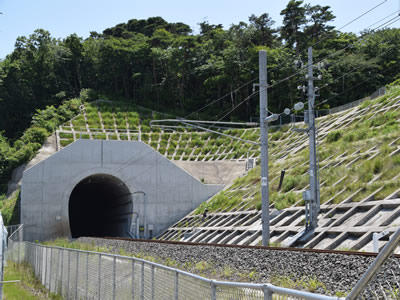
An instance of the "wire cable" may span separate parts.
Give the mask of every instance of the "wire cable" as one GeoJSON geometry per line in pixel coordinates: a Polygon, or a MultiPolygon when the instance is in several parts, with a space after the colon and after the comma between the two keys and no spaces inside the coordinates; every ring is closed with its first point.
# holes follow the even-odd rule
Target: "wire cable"
{"type": "Polygon", "coordinates": [[[217,99],[210,102],[199,109],[189,114],[184,117],[185,119],[196,113],[197,113],[214,104],[229,96],[233,93],[235,93],[244,87],[250,84],[256,80],[258,79],[256,78],[253,79],[243,84],[234,90],[222,96],[217,99]]]}
{"type": "MultiPolygon", "coordinates": [[[[360,19],[366,15],[379,7],[384,4],[384,3],[388,1],[386,0],[383,1],[370,9],[359,16],[350,21],[341,27],[335,30],[339,31],[343,30],[346,27],[352,24],[356,21],[360,19]]],[[[324,38],[312,45],[310,46],[313,47],[317,45],[328,38],[329,36],[327,35],[332,32],[330,32],[328,33],[326,33],[326,35],[324,38]]]]}
{"type": "MultiPolygon", "coordinates": [[[[233,93],[235,93],[244,87],[248,85],[257,80],[257,78],[255,78],[245,83],[234,90],[214,100],[193,112],[189,114],[184,117],[185,119],[193,115],[222,100],[229,96],[233,93]]],[[[379,7],[384,4],[388,0],[384,0],[375,6],[350,21],[336,30],[340,31],[349,25],[360,19],[371,12],[379,7]]],[[[331,32],[327,32],[325,37],[321,40],[310,46],[312,47],[320,43],[324,40],[326,40],[331,32]]],[[[275,67],[275,69],[279,69],[283,64],[278,65],[280,66],[275,67]]],[[[275,84],[271,87],[280,83],[279,81],[279,83],[275,84]]]]}
{"type": "MultiPolygon", "coordinates": [[[[340,52],[344,51],[349,48],[353,46],[355,43],[360,42],[364,40],[371,34],[376,30],[382,26],[383,25],[381,25],[371,30],[371,32],[363,36],[360,36],[357,41],[348,44],[344,47],[332,53],[327,55],[323,58],[312,64],[312,66],[316,66],[317,65],[325,60],[334,56],[340,52]]],[[[272,88],[294,77],[299,74],[303,71],[308,68],[308,65],[304,65],[306,66],[302,67],[296,72],[280,80],[273,84],[268,86],[268,88],[272,88]]],[[[372,26],[368,26],[368,28],[370,27],[372,26]]],[[[386,19],[387,17],[383,18],[386,19]]]]}

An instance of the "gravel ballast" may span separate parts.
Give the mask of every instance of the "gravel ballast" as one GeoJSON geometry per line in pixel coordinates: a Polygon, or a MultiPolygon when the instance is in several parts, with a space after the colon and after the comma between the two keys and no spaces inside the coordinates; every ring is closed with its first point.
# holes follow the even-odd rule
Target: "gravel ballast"
{"type": "MultiPolygon", "coordinates": [[[[325,253],[302,252],[282,250],[258,249],[189,245],[129,241],[82,237],[76,241],[111,248],[112,252],[119,253],[121,249],[132,255],[151,256],[160,261],[176,261],[180,268],[191,272],[198,273],[193,266],[200,261],[208,262],[212,267],[208,274],[201,273],[209,278],[248,281],[255,281],[261,283],[271,282],[273,278],[290,278],[294,280],[312,278],[323,284],[317,287],[315,291],[320,293],[334,295],[338,292],[348,293],[365,272],[375,257],[356,255],[350,255],[325,253]],[[220,275],[228,268],[236,270],[227,276],[220,275]],[[241,274],[248,274],[252,273],[257,275],[244,278],[241,274]]],[[[394,276],[400,279],[399,258],[392,258],[384,265],[384,270],[389,271],[390,275],[381,273],[374,282],[374,286],[378,289],[379,284],[386,280],[396,285],[394,276]]]]}

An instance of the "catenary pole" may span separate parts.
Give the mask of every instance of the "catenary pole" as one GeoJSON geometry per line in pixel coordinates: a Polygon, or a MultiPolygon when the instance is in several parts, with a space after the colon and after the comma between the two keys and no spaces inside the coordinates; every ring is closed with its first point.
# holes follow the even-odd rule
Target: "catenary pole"
{"type": "Polygon", "coordinates": [[[317,226],[318,216],[320,208],[319,182],[318,173],[317,159],[316,142],[316,131],[314,110],[315,104],[315,92],[314,88],[313,65],[313,58],[312,47],[308,47],[308,52],[308,104],[309,142],[309,149],[310,169],[309,169],[311,198],[309,202],[310,224],[306,224],[310,227],[307,229],[315,229],[317,226]]]}
{"type": "Polygon", "coordinates": [[[262,211],[262,246],[268,246],[269,242],[270,235],[269,228],[269,195],[268,172],[268,124],[265,120],[267,116],[267,55],[266,51],[262,50],[259,53],[259,69],[260,109],[260,130],[261,152],[261,189],[262,211]]]}

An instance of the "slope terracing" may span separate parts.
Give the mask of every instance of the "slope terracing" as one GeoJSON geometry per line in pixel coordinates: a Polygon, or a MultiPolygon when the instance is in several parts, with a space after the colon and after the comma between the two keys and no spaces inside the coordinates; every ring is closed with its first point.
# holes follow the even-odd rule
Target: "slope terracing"
{"type": "MultiPolygon", "coordinates": [[[[400,103],[400,88],[393,88],[386,95],[377,99],[365,101],[357,107],[318,119],[318,147],[321,189],[321,210],[318,227],[313,238],[301,246],[328,249],[372,250],[372,233],[386,230],[392,233],[400,222],[400,154],[400,133],[399,129],[400,103]]],[[[150,120],[171,117],[136,106],[101,100],[82,106],[82,113],[57,130],[57,145],[61,148],[78,139],[140,140],[148,144],[165,156],[190,172],[194,170],[198,179],[213,180],[228,184],[227,188],[170,228],[162,235],[161,239],[198,242],[258,245],[261,241],[261,221],[260,170],[259,166],[245,173],[245,162],[250,158],[259,158],[259,146],[207,132],[198,132],[185,128],[180,128],[170,131],[150,127],[150,120]],[[213,176],[202,170],[216,168],[213,176]],[[207,217],[203,217],[204,208],[208,209],[207,217]],[[232,184],[231,179],[243,174],[232,184]]],[[[301,196],[303,191],[308,188],[308,134],[293,131],[291,127],[305,127],[301,123],[270,129],[269,140],[271,240],[274,244],[287,245],[293,236],[304,228],[304,203],[301,196]],[[282,169],[286,171],[282,187],[277,191],[282,169]]],[[[259,129],[232,129],[224,132],[244,139],[259,142],[259,129]]],[[[380,243],[388,239],[387,235],[380,243]]]]}
{"type": "MultiPolygon", "coordinates": [[[[400,104],[399,89],[392,89],[387,95],[372,101],[367,101],[352,109],[318,119],[318,142],[321,189],[321,210],[317,229],[313,237],[304,244],[297,246],[328,249],[346,249],[372,251],[372,236],[373,232],[395,231],[400,222],[400,154],[400,133],[399,128],[400,104]]],[[[172,226],[159,238],[169,240],[179,240],[197,242],[257,245],[261,243],[261,226],[260,171],[259,166],[202,205],[191,214],[172,226]],[[205,207],[208,211],[207,217],[202,217],[205,207]]],[[[271,240],[273,244],[287,245],[295,234],[304,228],[304,203],[301,198],[302,193],[308,186],[308,137],[285,128],[270,134],[270,186],[271,240]],[[287,170],[281,190],[277,191],[281,170],[287,170]]],[[[257,130],[245,130],[243,134],[257,134],[257,130]]],[[[381,240],[381,246],[390,235],[381,240]]]]}

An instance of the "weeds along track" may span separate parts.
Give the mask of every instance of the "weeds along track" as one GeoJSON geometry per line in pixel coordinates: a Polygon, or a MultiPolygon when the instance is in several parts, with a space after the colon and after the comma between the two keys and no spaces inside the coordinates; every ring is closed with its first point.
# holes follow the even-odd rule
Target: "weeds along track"
{"type": "MultiPolygon", "coordinates": [[[[375,258],[376,253],[306,249],[280,248],[268,248],[259,246],[217,245],[151,240],[137,240],[121,238],[93,238],[81,237],[76,241],[98,246],[106,246],[113,252],[136,256],[192,272],[212,278],[228,280],[260,282],[268,282],[276,285],[302,289],[333,295],[342,295],[349,292],[375,258]]],[[[378,285],[386,281],[392,282],[395,286],[399,271],[400,256],[395,255],[384,265],[383,270],[386,274],[379,274],[374,284],[378,285]]]]}

